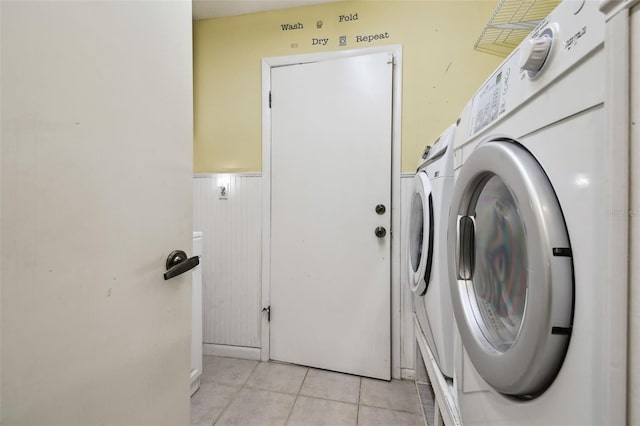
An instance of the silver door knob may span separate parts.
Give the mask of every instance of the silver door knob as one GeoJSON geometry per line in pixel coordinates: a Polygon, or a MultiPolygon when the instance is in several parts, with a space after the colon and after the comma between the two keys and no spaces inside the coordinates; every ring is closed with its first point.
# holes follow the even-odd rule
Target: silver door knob
{"type": "Polygon", "coordinates": [[[379,226],[375,228],[375,234],[378,238],[382,238],[386,236],[386,230],[384,227],[380,226],[379,226]]]}
{"type": "Polygon", "coordinates": [[[378,204],[375,208],[375,212],[380,215],[384,214],[386,211],[386,207],[382,204],[378,204]]]}

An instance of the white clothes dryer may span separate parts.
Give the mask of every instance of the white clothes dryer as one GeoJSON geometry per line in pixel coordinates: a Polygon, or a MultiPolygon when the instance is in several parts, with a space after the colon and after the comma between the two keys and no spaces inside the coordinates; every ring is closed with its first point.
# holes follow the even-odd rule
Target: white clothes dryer
{"type": "Polygon", "coordinates": [[[454,377],[461,418],[464,425],[596,425],[625,423],[625,380],[618,380],[626,365],[617,354],[626,350],[625,317],[610,314],[610,302],[626,290],[625,228],[609,213],[625,205],[629,182],[616,170],[624,154],[615,141],[607,140],[606,67],[604,37],[604,18],[594,1],[564,1],[552,12],[488,79],[464,109],[455,143],[456,178],[448,224],[448,244],[451,299],[459,333],[454,377]]]}
{"type": "Polygon", "coordinates": [[[425,149],[415,176],[409,214],[409,224],[407,244],[407,266],[409,281],[413,294],[413,305],[420,329],[415,331],[423,334],[443,375],[449,377],[453,377],[453,353],[454,321],[449,288],[446,229],[450,203],[454,180],[453,157],[453,143],[456,126],[455,124],[447,128],[433,144],[425,149]]]}

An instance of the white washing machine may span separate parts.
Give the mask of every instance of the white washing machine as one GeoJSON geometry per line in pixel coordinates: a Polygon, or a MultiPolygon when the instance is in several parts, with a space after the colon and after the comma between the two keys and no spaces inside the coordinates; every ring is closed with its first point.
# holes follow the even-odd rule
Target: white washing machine
{"type": "Polygon", "coordinates": [[[614,212],[626,208],[628,188],[625,141],[610,140],[607,126],[611,105],[605,101],[607,66],[604,39],[604,18],[595,1],[565,1],[510,55],[477,92],[463,112],[455,141],[456,178],[448,224],[448,240],[450,287],[458,334],[454,380],[462,422],[466,425],[601,425],[624,424],[626,405],[626,316],[616,314],[614,302],[626,293],[627,248],[626,219],[620,219],[614,212]]]}
{"type": "Polygon", "coordinates": [[[453,351],[454,321],[448,282],[446,229],[450,203],[454,180],[453,157],[453,142],[457,125],[453,124],[431,145],[427,147],[421,159],[415,176],[409,214],[409,224],[407,244],[407,262],[408,278],[413,294],[413,305],[420,329],[426,340],[443,375],[449,377],[453,377],[453,351]]]}

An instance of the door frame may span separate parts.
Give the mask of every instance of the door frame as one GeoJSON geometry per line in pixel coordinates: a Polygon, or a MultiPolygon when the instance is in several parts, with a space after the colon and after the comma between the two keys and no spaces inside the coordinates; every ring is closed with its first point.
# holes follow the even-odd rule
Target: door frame
{"type": "MultiPolygon", "coordinates": [[[[392,98],[391,206],[391,261],[391,376],[396,379],[401,377],[400,360],[400,333],[401,311],[400,274],[400,216],[401,134],[402,80],[402,45],[395,44],[369,48],[262,58],[262,174],[263,178],[262,207],[262,292],[260,309],[270,306],[271,238],[271,112],[269,105],[269,95],[271,88],[271,69],[276,67],[324,61],[387,52],[394,55],[392,98]]],[[[264,313],[261,318],[261,361],[270,360],[270,323],[264,313]]]]}

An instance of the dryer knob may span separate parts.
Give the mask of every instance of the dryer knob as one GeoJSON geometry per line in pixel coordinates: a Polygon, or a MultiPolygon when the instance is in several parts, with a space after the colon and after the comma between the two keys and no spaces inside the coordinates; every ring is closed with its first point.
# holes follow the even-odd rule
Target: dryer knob
{"type": "Polygon", "coordinates": [[[552,42],[552,37],[548,34],[544,34],[540,37],[527,40],[522,46],[520,61],[520,68],[524,71],[529,71],[529,77],[534,77],[542,68],[547,60],[552,42]]]}

